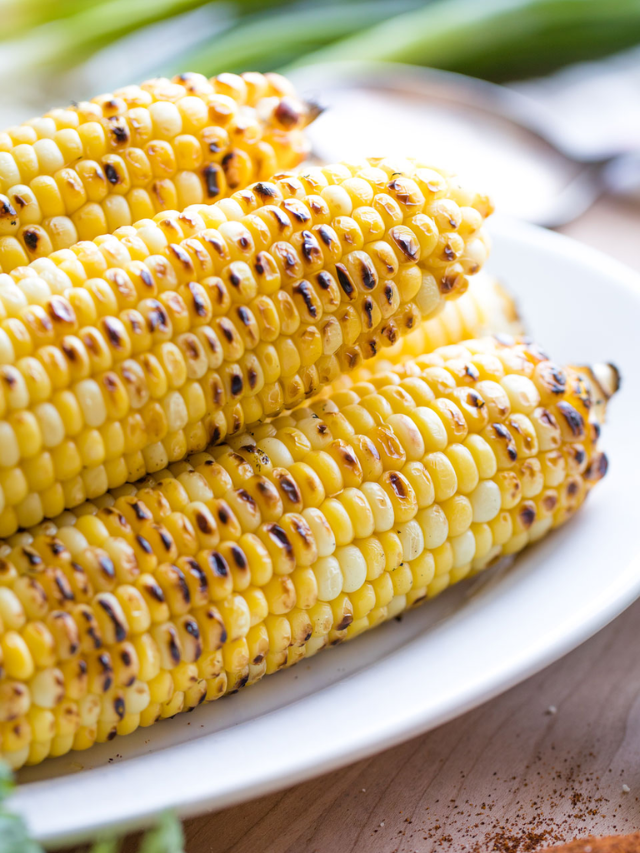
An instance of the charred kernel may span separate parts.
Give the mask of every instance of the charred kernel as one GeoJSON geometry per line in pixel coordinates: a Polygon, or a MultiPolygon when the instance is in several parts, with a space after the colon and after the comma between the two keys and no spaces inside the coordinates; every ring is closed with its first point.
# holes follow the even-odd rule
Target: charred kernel
{"type": "Polygon", "coordinates": [[[355,291],[355,287],[350,278],[347,270],[344,264],[338,263],[340,264],[336,264],[336,270],[339,282],[344,292],[348,298],[352,298],[355,291]]]}
{"type": "Polygon", "coordinates": [[[557,403],[557,411],[561,414],[566,425],[574,437],[578,439],[584,437],[585,431],[585,426],[583,417],[571,404],[565,401],[561,401],[557,403]]]}

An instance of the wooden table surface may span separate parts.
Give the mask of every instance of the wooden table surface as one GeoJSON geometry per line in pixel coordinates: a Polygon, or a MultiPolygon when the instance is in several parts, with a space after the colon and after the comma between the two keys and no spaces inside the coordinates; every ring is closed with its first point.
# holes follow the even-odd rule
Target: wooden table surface
{"type": "MultiPolygon", "coordinates": [[[[471,851],[475,853],[528,853],[555,842],[590,834],[624,833],[640,828],[640,600],[598,635],[548,669],[483,706],[446,725],[374,757],[289,789],[221,812],[186,821],[187,853],[414,853],[471,851]]],[[[640,209],[604,200],[564,231],[640,270],[640,209]]],[[[136,836],[126,840],[122,853],[137,851],[136,836]]]]}

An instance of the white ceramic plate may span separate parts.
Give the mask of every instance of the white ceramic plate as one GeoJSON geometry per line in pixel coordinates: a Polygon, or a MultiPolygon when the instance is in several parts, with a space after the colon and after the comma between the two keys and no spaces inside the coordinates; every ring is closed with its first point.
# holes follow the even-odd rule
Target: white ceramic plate
{"type": "Polygon", "coordinates": [[[623,372],[623,389],[613,403],[603,440],[611,461],[610,473],[575,520],[518,558],[514,567],[462,584],[416,612],[287,671],[268,678],[250,690],[83,753],[76,753],[24,771],[14,803],[38,839],[55,845],[84,839],[103,828],[140,826],[164,809],[173,808],[183,815],[224,807],[278,789],[353,761],[443,723],[500,693],[566,653],[606,624],[640,594],[640,548],[638,541],[640,458],[638,451],[640,278],[612,260],[556,234],[513,223],[495,221],[491,268],[515,293],[537,339],[560,360],[614,360],[623,372]]]}

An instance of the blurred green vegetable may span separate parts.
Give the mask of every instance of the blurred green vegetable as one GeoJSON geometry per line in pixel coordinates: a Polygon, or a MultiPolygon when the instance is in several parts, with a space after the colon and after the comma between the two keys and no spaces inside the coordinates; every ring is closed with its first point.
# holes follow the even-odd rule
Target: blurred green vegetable
{"type": "Polygon", "coordinates": [[[27,829],[22,819],[18,816],[13,814],[5,808],[6,801],[14,786],[13,775],[9,767],[0,761],[0,853],[45,853],[39,845],[29,838],[27,829]]]}
{"type": "MultiPolygon", "coordinates": [[[[127,40],[122,48],[128,66],[140,65],[140,75],[188,68],[212,74],[225,70],[265,70],[320,61],[358,59],[423,64],[493,79],[512,79],[545,72],[577,60],[592,59],[640,43],[640,0],[381,0],[228,0],[0,0],[1,40],[0,67],[5,79],[46,83],[60,78],[60,72],[71,67],[82,67],[82,63],[109,47],[103,68],[98,64],[98,80],[115,74],[113,44],[164,20],[170,22],[157,43],[152,35],[138,56],[127,40]],[[191,26],[189,14],[202,7],[203,15],[191,26]]],[[[74,76],[73,86],[82,86],[82,74],[74,76]]]]}
{"type": "MultiPolygon", "coordinates": [[[[4,762],[0,761],[0,853],[45,853],[42,847],[30,838],[25,824],[21,817],[12,813],[7,807],[7,800],[14,787],[14,780],[12,771],[4,762]]],[[[180,822],[171,813],[165,813],[160,818],[157,826],[148,831],[142,838],[137,853],[184,853],[184,838],[180,822]]],[[[89,853],[117,853],[119,846],[118,840],[114,838],[104,838],[95,842],[89,853]]]]}
{"type": "Polygon", "coordinates": [[[339,60],[372,60],[422,64],[494,79],[506,79],[544,73],[575,61],[594,58],[635,45],[640,41],[640,3],[635,0],[476,0],[440,0],[415,11],[396,16],[391,20],[366,29],[321,51],[302,57],[298,64],[339,60]]]}
{"type": "Polygon", "coordinates": [[[223,70],[241,71],[246,69],[273,70],[334,42],[341,44],[343,39],[361,31],[365,20],[367,24],[385,24],[396,14],[416,8],[419,0],[360,0],[329,2],[319,5],[308,4],[282,8],[251,16],[210,40],[198,50],[179,57],[171,63],[170,72],[174,73],[184,67],[211,75],[223,70]]]}

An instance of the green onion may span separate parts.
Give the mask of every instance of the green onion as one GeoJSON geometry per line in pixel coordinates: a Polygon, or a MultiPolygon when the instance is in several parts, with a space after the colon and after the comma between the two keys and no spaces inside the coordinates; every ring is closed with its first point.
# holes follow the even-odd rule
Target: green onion
{"type": "Polygon", "coordinates": [[[640,3],[634,0],[496,0],[440,0],[420,9],[400,15],[299,59],[295,65],[342,60],[370,60],[412,63],[494,77],[512,77],[559,67],[569,62],[606,54],[637,43],[640,36],[640,3]]]}
{"type": "Polygon", "coordinates": [[[386,21],[396,13],[416,6],[416,0],[375,0],[371,2],[349,2],[324,3],[320,6],[288,6],[262,14],[248,17],[211,40],[199,50],[172,62],[169,72],[174,73],[185,68],[211,75],[227,70],[240,71],[249,69],[270,70],[333,41],[361,31],[365,19],[368,24],[386,21]]]}

